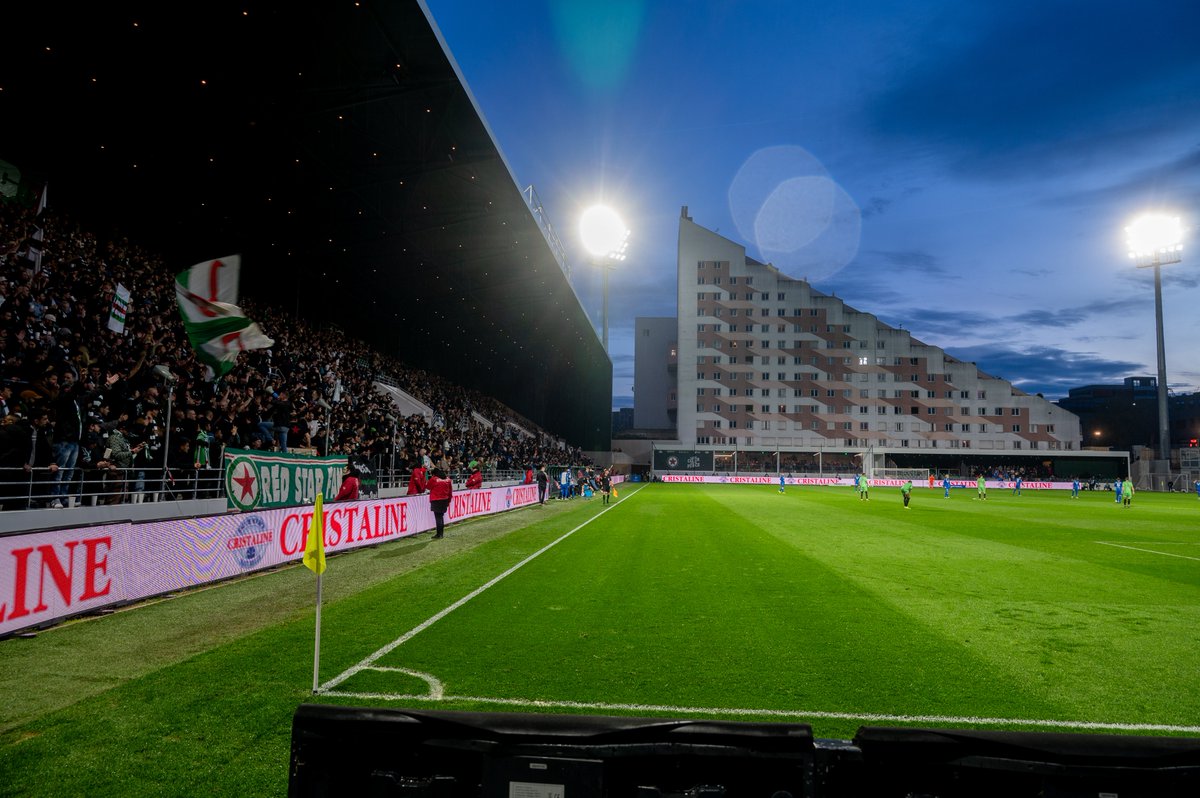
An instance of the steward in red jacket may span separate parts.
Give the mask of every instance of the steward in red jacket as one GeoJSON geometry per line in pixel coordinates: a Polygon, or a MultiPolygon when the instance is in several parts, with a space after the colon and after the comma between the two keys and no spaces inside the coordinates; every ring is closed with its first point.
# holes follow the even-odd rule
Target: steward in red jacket
{"type": "Polygon", "coordinates": [[[435,468],[427,484],[431,509],[435,515],[436,531],[433,539],[439,539],[443,537],[444,527],[444,516],[448,508],[453,492],[452,482],[441,468],[435,468]]]}

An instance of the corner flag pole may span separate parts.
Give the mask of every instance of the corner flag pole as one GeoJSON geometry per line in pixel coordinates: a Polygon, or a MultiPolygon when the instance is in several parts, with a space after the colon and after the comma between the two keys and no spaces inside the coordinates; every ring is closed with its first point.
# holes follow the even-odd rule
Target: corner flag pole
{"type": "Polygon", "coordinates": [[[313,517],[303,557],[303,564],[317,575],[316,614],[312,694],[318,693],[319,658],[321,631],[322,579],[326,564],[323,535],[323,494],[318,492],[314,506],[313,517]]]}
{"type": "Polygon", "coordinates": [[[319,681],[319,670],[321,627],[322,583],[322,575],[318,572],[316,587],[316,611],[313,678],[312,694],[317,694],[319,681]]]}

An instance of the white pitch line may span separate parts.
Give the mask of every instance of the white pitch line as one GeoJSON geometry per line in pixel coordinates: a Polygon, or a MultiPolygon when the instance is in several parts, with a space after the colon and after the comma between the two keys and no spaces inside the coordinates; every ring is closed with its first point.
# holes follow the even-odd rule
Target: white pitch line
{"type": "Polygon", "coordinates": [[[439,612],[339,675],[321,685],[316,692],[322,693],[338,685],[378,660],[446,616],[504,579],[606,513],[634,495],[630,494],[590,518],[552,542],[439,612]]]}
{"type": "MultiPolygon", "coordinates": [[[[1175,554],[1120,544],[1102,541],[1093,541],[1098,544],[1130,550],[1170,557],[1185,559],[1195,561],[1200,561],[1200,557],[1195,557],[1175,554]]],[[[1151,544],[1155,546],[1160,544],[1151,544]]]]}
{"type": "Polygon", "coordinates": [[[332,691],[323,694],[332,697],[397,701],[422,701],[426,702],[455,701],[548,709],[558,708],[587,710],[653,712],[690,715],[720,715],[789,718],[811,718],[911,724],[930,723],[977,726],[1027,726],[1053,728],[1143,732],[1200,733],[1200,726],[1035,719],[871,713],[707,707],[686,707],[645,704],[625,704],[468,696],[399,695],[393,694],[332,691]]]}

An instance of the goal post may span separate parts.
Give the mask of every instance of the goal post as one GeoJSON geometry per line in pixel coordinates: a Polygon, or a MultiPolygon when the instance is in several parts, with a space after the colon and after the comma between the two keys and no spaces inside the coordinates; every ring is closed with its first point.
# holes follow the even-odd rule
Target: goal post
{"type": "Polygon", "coordinates": [[[873,478],[880,479],[895,479],[919,481],[927,481],[930,475],[930,469],[926,468],[875,468],[873,478]]]}

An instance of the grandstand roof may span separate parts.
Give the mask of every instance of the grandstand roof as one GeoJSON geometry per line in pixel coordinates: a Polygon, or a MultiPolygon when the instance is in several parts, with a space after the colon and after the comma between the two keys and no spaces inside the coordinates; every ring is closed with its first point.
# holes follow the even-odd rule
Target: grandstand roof
{"type": "Polygon", "coordinates": [[[243,294],[309,317],[334,323],[409,362],[495,396],[586,448],[607,448],[612,366],[439,36],[418,0],[377,4],[347,2],[269,6],[220,2],[189,6],[142,2],[111,6],[50,1],[2,11],[7,38],[0,105],[9,121],[0,154],[26,175],[49,179],[50,204],[86,224],[107,225],[162,251],[178,267],[236,252],[243,253],[243,294]]]}

